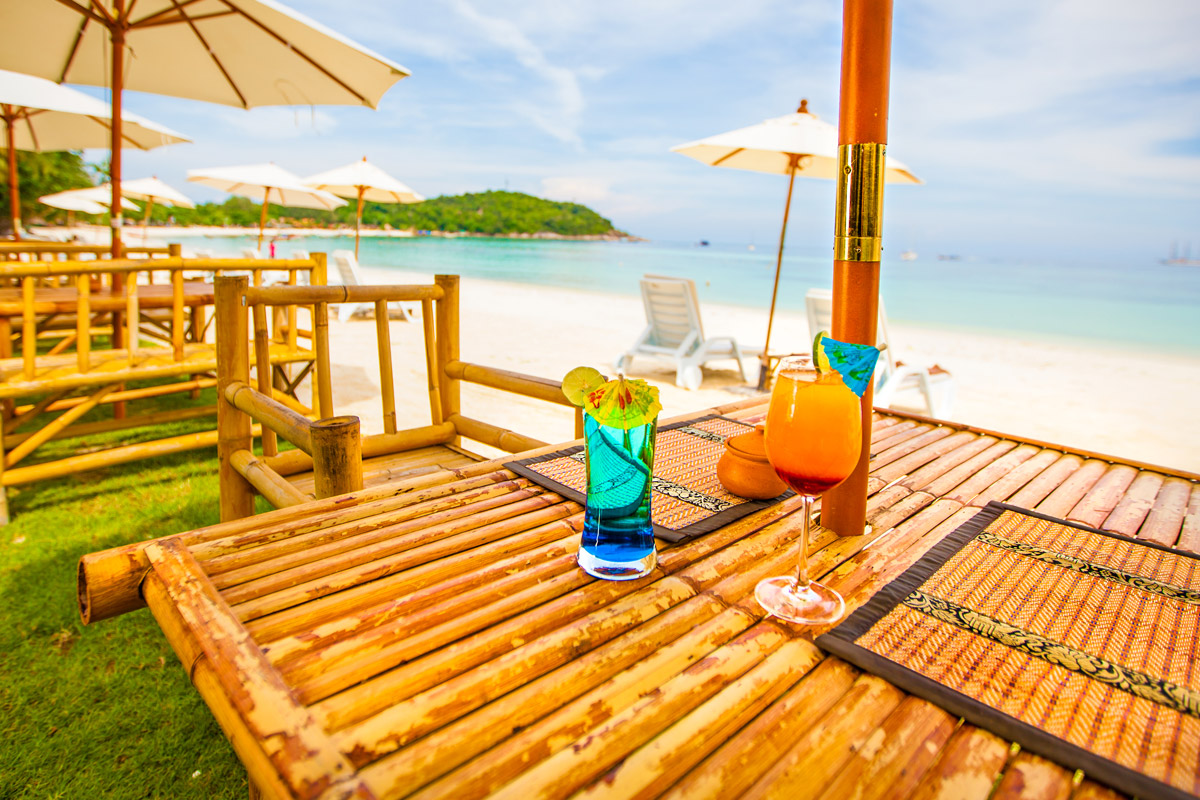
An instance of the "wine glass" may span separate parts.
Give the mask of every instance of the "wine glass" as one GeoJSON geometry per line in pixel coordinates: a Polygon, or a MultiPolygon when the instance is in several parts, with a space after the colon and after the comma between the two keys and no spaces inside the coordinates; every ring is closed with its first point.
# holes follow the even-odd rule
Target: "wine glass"
{"type": "Polygon", "coordinates": [[[756,599],[770,614],[798,623],[820,624],[838,621],[845,610],[844,601],[837,592],[811,580],[808,573],[807,553],[812,506],[816,497],[845,480],[857,464],[861,448],[861,407],[859,399],[836,371],[818,372],[810,355],[788,357],[780,362],[769,405],[765,430],[765,446],[769,462],[783,481],[800,495],[803,501],[799,558],[795,575],[768,578],[758,583],[755,591],[756,599]]]}

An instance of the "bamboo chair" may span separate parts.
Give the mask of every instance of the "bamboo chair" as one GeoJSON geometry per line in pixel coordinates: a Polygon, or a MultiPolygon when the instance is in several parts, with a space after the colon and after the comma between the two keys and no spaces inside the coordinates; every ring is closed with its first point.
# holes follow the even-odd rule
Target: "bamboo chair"
{"type": "MultiPolygon", "coordinates": [[[[211,281],[185,281],[184,275],[207,274],[210,279],[224,271],[260,268],[239,259],[213,260],[183,259],[173,244],[170,257],[161,259],[27,262],[0,262],[0,285],[15,283],[21,288],[0,288],[0,524],[8,522],[6,488],[81,471],[216,444],[216,430],[107,449],[33,464],[26,460],[49,440],[214,416],[217,404],[127,416],[125,402],[185,392],[198,400],[201,389],[216,386],[216,348],[206,337],[214,295],[211,281]],[[101,406],[112,406],[113,418],[81,423],[82,416],[101,406]],[[153,274],[166,275],[166,284],[154,285],[153,274]]],[[[270,344],[269,378],[283,402],[307,410],[294,396],[304,365],[314,361],[312,347],[303,347],[295,310],[280,309],[280,336],[270,344]]],[[[324,254],[305,262],[273,262],[271,268],[288,270],[294,283],[300,273],[314,273],[314,281],[324,281],[324,254]]]]}
{"type": "MultiPolygon", "coordinates": [[[[217,335],[221,519],[237,519],[253,514],[255,492],[279,508],[361,489],[371,475],[372,462],[438,447],[458,464],[483,458],[461,448],[463,438],[512,453],[547,445],[543,442],[462,414],[460,385],[466,381],[573,409],[576,437],[583,437],[582,414],[563,395],[560,382],[467,363],[459,359],[459,277],[441,275],[430,285],[279,287],[255,288],[243,277],[217,278],[217,335]],[[358,417],[334,415],[328,332],[328,305],[364,302],[374,307],[384,426],[383,433],[361,437],[358,417]],[[271,397],[264,382],[264,353],[259,344],[270,339],[266,310],[278,304],[312,304],[315,357],[314,404],[320,418],[314,422],[271,397]],[[421,303],[430,418],[426,425],[400,430],[397,423],[387,305],[394,301],[421,303]],[[250,383],[251,362],[241,344],[253,333],[259,384],[250,383]],[[252,427],[257,422],[262,424],[262,457],[254,455],[252,427]],[[295,445],[297,449],[279,453],[278,436],[295,445]],[[311,471],[312,495],[301,489],[311,471]]],[[[378,482],[404,475],[403,468],[391,468],[375,477],[378,482]]]]}
{"type": "MultiPolygon", "coordinates": [[[[955,392],[955,381],[952,373],[937,365],[926,365],[907,363],[897,360],[895,346],[888,346],[880,355],[875,377],[874,405],[881,407],[909,406],[897,400],[897,394],[917,391],[923,399],[925,411],[932,417],[946,420],[952,412],[955,392]]],[[[806,294],[806,309],[810,333],[815,336],[817,331],[832,331],[832,289],[810,288],[806,294]]],[[[892,341],[888,328],[887,317],[882,299],[880,299],[877,326],[877,343],[891,345],[892,341]]]]}

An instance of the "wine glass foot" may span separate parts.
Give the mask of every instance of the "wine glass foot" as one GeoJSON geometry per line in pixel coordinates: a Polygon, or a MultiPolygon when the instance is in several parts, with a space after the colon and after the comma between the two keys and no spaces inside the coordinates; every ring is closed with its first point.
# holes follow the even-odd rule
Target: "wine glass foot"
{"type": "Polygon", "coordinates": [[[798,587],[795,577],[772,577],[759,582],[755,590],[755,596],[760,605],[772,615],[801,624],[827,624],[840,620],[845,610],[845,604],[841,596],[835,591],[818,583],[810,582],[806,587],[798,587]]]}

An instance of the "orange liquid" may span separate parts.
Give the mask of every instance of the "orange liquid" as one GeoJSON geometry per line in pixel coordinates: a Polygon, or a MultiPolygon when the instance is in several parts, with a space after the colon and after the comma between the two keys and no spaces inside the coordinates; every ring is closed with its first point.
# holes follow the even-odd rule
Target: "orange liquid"
{"type": "Polygon", "coordinates": [[[817,496],[846,479],[857,464],[861,448],[861,402],[835,373],[824,375],[819,380],[807,381],[799,374],[782,372],[777,377],[771,398],[765,428],[765,443],[768,459],[783,481],[800,494],[817,496]]]}

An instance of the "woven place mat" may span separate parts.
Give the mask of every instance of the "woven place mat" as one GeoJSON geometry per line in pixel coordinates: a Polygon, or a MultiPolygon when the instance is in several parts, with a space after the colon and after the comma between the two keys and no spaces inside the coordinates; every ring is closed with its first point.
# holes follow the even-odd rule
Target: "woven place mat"
{"type": "Polygon", "coordinates": [[[1146,798],[1186,798],[1200,793],[1200,556],[1128,538],[992,502],[836,628],[816,640],[820,646],[910,692],[1047,757],[1130,794],[1146,798]]]}
{"type": "MultiPolygon", "coordinates": [[[[725,449],[725,439],[751,430],[754,426],[732,419],[715,415],[659,428],[656,435],[651,508],[652,521],[656,537],[673,542],[683,541],[713,530],[791,495],[790,491],[770,500],[750,500],[728,493],[717,479],[716,466],[725,449]]],[[[540,485],[582,504],[587,499],[584,446],[575,446],[548,455],[507,463],[506,467],[540,485]]]]}

